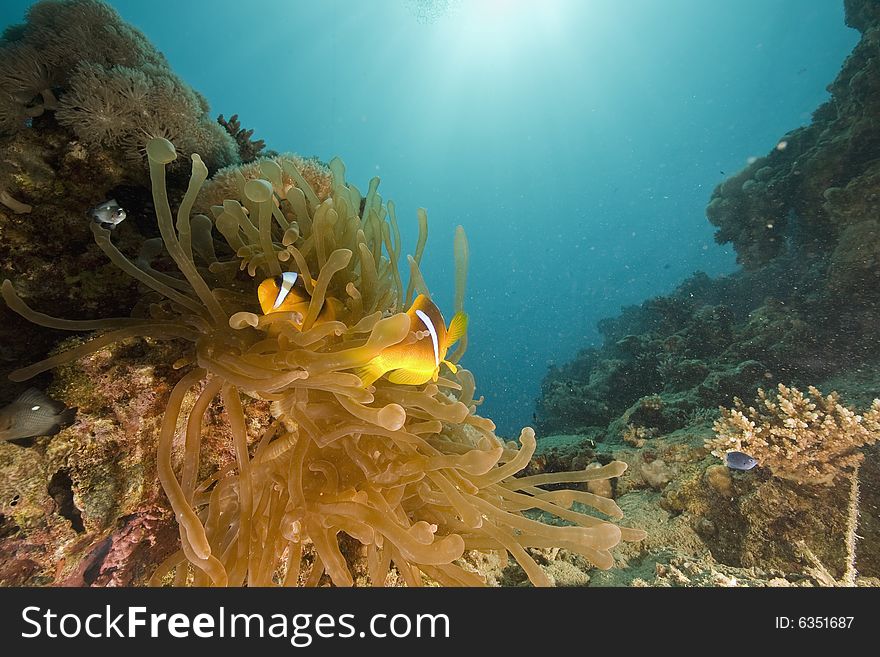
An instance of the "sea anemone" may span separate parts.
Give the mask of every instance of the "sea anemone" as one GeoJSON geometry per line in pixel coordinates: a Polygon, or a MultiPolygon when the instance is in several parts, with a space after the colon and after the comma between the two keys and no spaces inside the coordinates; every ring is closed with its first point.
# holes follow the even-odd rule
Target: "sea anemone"
{"type": "MultiPolygon", "coordinates": [[[[645,533],[610,522],[623,514],[611,499],[557,485],[612,479],[627,469],[622,461],[574,472],[515,476],[527,466],[537,445],[532,429],[523,429],[518,444],[496,438],[492,421],[476,414],[475,379],[467,369],[444,370],[438,379],[418,386],[395,384],[383,378],[367,388],[354,372],[391,345],[415,338],[405,311],[414,293],[429,294],[418,268],[427,236],[427,215],[419,213],[420,234],[415,256],[407,257],[411,283],[404,289],[399,265],[401,245],[393,203],[383,203],[374,177],[365,196],[345,182],[342,161],[330,162],[330,194],[321,200],[291,160],[262,160],[260,177],[241,181],[237,196],[211,208],[213,219],[191,212],[208,173],[199,155],[193,155],[191,180],[174,219],[166,191],[166,167],[178,156],[171,142],[158,137],[147,144],[154,204],[164,246],[183,276],[171,275],[125,258],[98,224],[91,226],[98,244],[112,261],[151,290],[140,305],[148,316],[90,321],[57,320],[28,308],[5,280],[1,292],[10,308],[35,323],[52,328],[105,332],[79,346],[12,373],[16,382],[93,352],[110,343],[137,336],[188,341],[193,347],[175,366],[189,369],[170,394],[158,441],[158,475],[179,524],[181,550],[160,564],[151,581],[201,585],[318,585],[325,573],[335,586],[353,585],[352,560],[360,559],[373,585],[384,585],[393,567],[406,584],[481,585],[485,581],[460,561],[467,550],[512,554],[535,586],[551,583],[527,549],[560,547],[583,556],[600,569],[614,565],[610,550],[622,540],[639,540],[645,533]],[[282,312],[260,315],[255,291],[261,279],[294,269],[301,275],[311,299],[303,318],[282,312]],[[219,396],[227,418],[236,459],[199,482],[201,425],[207,409],[219,396]],[[274,420],[263,435],[250,440],[241,394],[270,402],[274,420]],[[176,432],[183,436],[182,467],[175,473],[172,451],[176,432]],[[320,321],[321,308],[333,298],[341,310],[333,321],[320,321]],[[214,244],[213,227],[226,242],[214,244]],[[306,548],[315,558],[302,560],[306,548]]],[[[456,312],[463,309],[468,247],[462,227],[455,232],[456,312]]],[[[464,339],[448,361],[458,362],[467,346],[464,339]]]]}

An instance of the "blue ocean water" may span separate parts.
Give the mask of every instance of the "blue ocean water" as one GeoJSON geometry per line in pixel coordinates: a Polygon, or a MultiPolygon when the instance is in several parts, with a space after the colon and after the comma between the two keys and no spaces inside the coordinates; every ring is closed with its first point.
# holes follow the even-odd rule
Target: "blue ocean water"
{"type": "MultiPolygon", "coordinates": [[[[111,4],[165,53],[174,71],[208,98],[215,114],[235,114],[273,149],[345,160],[349,179],[364,190],[371,176],[381,176],[383,197],[395,200],[407,250],[415,247],[417,206],[428,209],[430,233],[423,269],[430,288],[449,317],[453,304],[452,238],[455,225],[464,224],[470,240],[471,262],[466,307],[470,314],[470,349],[465,359],[486,399],[483,411],[509,436],[531,421],[535,398],[549,362],[563,362],[598,339],[595,323],[625,306],[668,291],[697,269],[719,275],[737,268],[731,250],[716,245],[703,211],[713,187],[753,157],[767,153],[785,133],[807,122],[859,35],[843,25],[843,4],[835,0],[740,0],[735,3],[699,0],[506,0],[248,0],[116,0],[111,4]]],[[[19,22],[29,1],[7,0],[0,7],[0,24],[19,22]]]]}

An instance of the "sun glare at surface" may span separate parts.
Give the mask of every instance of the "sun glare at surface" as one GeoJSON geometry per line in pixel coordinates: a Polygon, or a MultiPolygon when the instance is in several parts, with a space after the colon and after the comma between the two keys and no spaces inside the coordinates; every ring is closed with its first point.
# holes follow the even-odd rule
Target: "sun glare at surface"
{"type": "Polygon", "coordinates": [[[546,0],[538,2],[528,2],[524,0],[473,0],[460,4],[455,15],[454,28],[456,35],[453,43],[457,53],[463,57],[478,57],[494,59],[512,58],[539,42],[545,44],[550,43],[564,29],[564,17],[569,4],[568,0],[546,0]]]}

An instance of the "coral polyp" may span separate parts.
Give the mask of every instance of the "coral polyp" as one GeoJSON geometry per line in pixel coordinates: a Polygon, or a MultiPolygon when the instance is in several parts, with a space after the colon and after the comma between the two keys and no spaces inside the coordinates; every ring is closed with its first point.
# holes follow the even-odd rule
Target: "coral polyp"
{"type": "MultiPolygon", "coordinates": [[[[639,540],[644,533],[612,523],[623,515],[613,500],[580,490],[559,489],[558,485],[619,478],[627,466],[619,461],[574,472],[517,476],[529,463],[536,446],[534,431],[524,428],[517,443],[499,440],[489,419],[477,415],[474,375],[458,365],[467,345],[464,337],[434,380],[417,385],[396,384],[383,376],[367,386],[355,372],[391,346],[427,338],[406,315],[415,293],[431,298],[419,269],[427,234],[427,216],[420,211],[420,234],[416,254],[407,258],[410,283],[405,288],[399,264],[402,250],[393,202],[384,203],[373,178],[365,196],[345,181],[342,161],[330,162],[328,191],[318,194],[292,158],[263,159],[248,176],[226,171],[223,184],[231,197],[209,208],[213,218],[193,213],[209,171],[195,154],[189,186],[174,216],[168,200],[164,170],[177,158],[173,144],[154,138],[146,146],[161,242],[180,274],[153,269],[146,256],[130,262],[111,242],[109,231],[93,223],[96,242],[113,262],[148,288],[136,317],[90,321],[57,320],[32,310],[17,297],[10,281],[3,282],[2,295],[11,309],[42,326],[104,332],[81,345],[12,374],[17,381],[88,354],[112,342],[134,337],[181,340],[191,346],[175,367],[188,369],[170,394],[157,445],[159,478],[179,524],[180,550],[164,561],[153,575],[153,583],[208,585],[318,585],[328,577],[334,585],[386,584],[393,569],[408,586],[428,581],[455,586],[484,584],[484,579],[461,559],[467,551],[499,551],[513,556],[536,586],[552,583],[527,549],[560,547],[583,556],[600,569],[614,565],[610,550],[621,540],[639,540]],[[207,409],[220,399],[234,449],[234,460],[200,480],[202,428],[207,409]],[[260,282],[296,271],[309,300],[302,313],[260,311],[257,292],[260,282]],[[261,435],[253,435],[242,396],[270,402],[273,420],[261,435]],[[365,564],[365,578],[353,574],[354,563],[365,564]],[[335,307],[332,320],[321,314],[327,303],[335,307]],[[535,512],[556,518],[553,525],[541,521],[535,512]]],[[[455,233],[456,313],[463,312],[468,246],[460,226],[455,233]]],[[[156,242],[144,251],[157,256],[156,242]]]]}

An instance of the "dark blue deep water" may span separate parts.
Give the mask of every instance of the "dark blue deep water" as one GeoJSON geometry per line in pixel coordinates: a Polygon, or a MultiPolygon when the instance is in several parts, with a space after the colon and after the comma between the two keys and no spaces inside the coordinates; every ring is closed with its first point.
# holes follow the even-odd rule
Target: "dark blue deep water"
{"type": "MultiPolygon", "coordinates": [[[[697,269],[716,276],[737,268],[731,250],[717,246],[703,211],[713,187],[753,157],[767,153],[786,132],[807,123],[859,35],[843,25],[843,3],[836,0],[536,0],[532,1],[300,0],[116,0],[111,4],[165,53],[174,71],[208,98],[215,114],[235,114],[274,150],[345,159],[349,179],[364,190],[371,176],[380,175],[383,195],[396,201],[407,248],[414,249],[417,206],[429,210],[430,237],[423,267],[428,284],[450,317],[453,291],[452,241],[455,225],[464,224],[470,240],[471,265],[466,305],[471,317],[470,350],[465,359],[486,399],[484,411],[506,435],[531,422],[534,402],[548,364],[565,361],[598,339],[596,322],[625,306],[668,291],[697,269]]],[[[0,7],[0,24],[19,22],[29,1],[5,0],[0,7]]]]}

